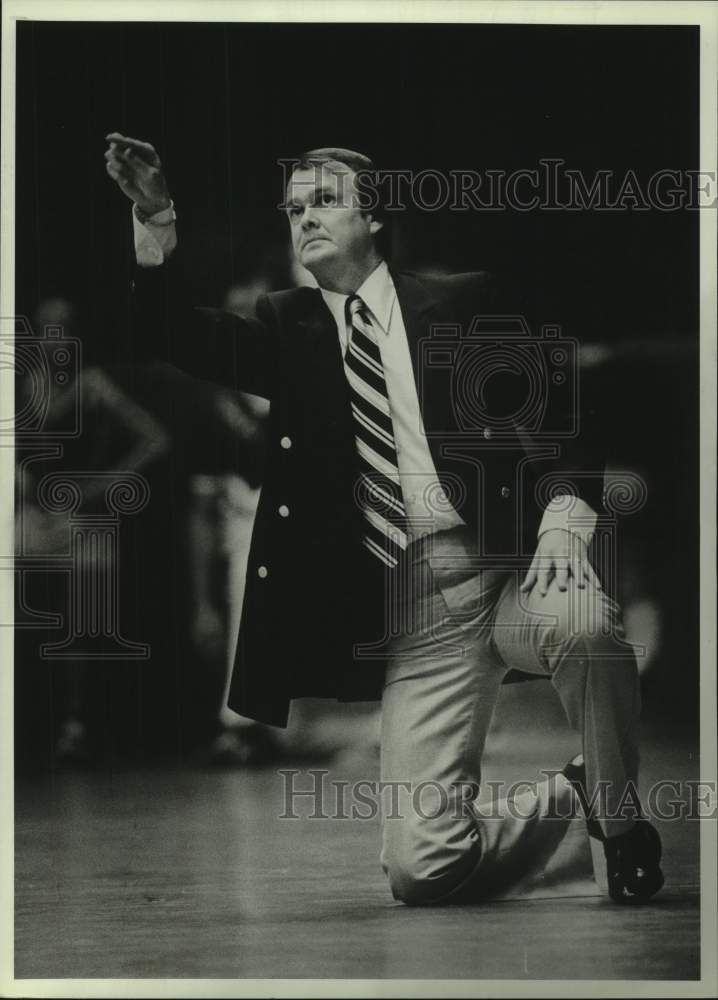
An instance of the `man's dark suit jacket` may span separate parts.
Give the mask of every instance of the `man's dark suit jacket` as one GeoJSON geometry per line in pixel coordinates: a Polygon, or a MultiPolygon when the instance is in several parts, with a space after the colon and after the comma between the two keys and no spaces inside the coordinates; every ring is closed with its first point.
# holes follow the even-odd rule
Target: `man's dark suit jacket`
{"type": "MultiPolygon", "coordinates": [[[[179,256],[158,268],[138,268],[134,283],[134,342],[138,354],[170,361],[196,376],[271,400],[265,473],[249,555],[242,621],[229,698],[230,707],[245,716],[276,725],[286,725],[290,699],[305,696],[371,701],[381,696],[384,667],[382,650],[386,612],[384,567],[362,546],[362,519],[353,495],[357,471],[351,411],[336,325],[318,289],[301,288],[267,294],[257,304],[257,319],[246,319],[218,310],[189,306],[179,256]]],[[[538,426],[516,426],[505,416],[522,408],[510,402],[511,391],[526,392],[515,372],[498,370],[485,388],[495,399],[472,400],[471,349],[459,356],[457,345],[479,315],[495,315],[506,310],[489,275],[485,272],[430,277],[391,271],[411,350],[422,416],[439,480],[477,540],[477,556],[509,568],[530,561],[546,496],[535,491],[541,477],[559,474],[561,492],[571,492],[599,511],[602,487],[594,454],[597,435],[585,426],[580,439],[559,442],[560,455],[538,426]],[[465,412],[473,408],[479,414],[466,429],[465,412]],[[492,432],[491,406],[498,415],[492,432]]],[[[558,426],[567,414],[552,415],[548,406],[545,427],[558,426]]],[[[496,343],[490,320],[476,336],[496,343]]]]}

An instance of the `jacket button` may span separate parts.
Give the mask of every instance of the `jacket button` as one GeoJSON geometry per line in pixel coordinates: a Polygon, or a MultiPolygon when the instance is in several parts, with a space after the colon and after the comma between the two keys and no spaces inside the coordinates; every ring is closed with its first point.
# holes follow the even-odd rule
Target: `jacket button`
{"type": "Polygon", "coordinates": [[[289,516],[289,509],[287,505],[282,505],[278,508],[278,512],[281,517],[285,518],[289,516]]]}
{"type": "Polygon", "coordinates": [[[507,498],[510,496],[511,492],[509,487],[507,486],[502,486],[500,490],[500,494],[502,498],[507,498]]]}
{"type": "Polygon", "coordinates": [[[483,431],[483,437],[487,440],[491,439],[493,435],[491,429],[487,427],[483,431]]]}
{"type": "Polygon", "coordinates": [[[262,565],[258,569],[258,576],[263,579],[268,576],[268,571],[267,567],[262,565]]]}
{"type": "Polygon", "coordinates": [[[283,449],[288,449],[292,447],[292,440],[287,436],[281,437],[280,444],[283,449]]]}

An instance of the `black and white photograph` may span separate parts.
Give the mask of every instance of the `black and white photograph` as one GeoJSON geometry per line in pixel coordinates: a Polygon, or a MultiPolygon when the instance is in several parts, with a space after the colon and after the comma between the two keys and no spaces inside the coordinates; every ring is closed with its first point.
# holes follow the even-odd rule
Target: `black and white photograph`
{"type": "Polygon", "coordinates": [[[3,844],[2,996],[221,996],[714,996],[716,991],[715,371],[716,351],[716,5],[709,3],[196,3],[15,3],[3,8],[2,286],[0,387],[3,844]]]}

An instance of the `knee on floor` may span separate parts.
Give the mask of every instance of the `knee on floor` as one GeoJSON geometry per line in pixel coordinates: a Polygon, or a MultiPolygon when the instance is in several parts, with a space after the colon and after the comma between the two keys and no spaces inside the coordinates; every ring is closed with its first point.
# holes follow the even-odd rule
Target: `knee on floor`
{"type": "Polygon", "coordinates": [[[394,858],[384,861],[384,869],[388,876],[392,893],[395,899],[409,906],[432,905],[450,901],[450,897],[466,882],[477,862],[478,856],[466,855],[440,866],[430,865],[418,858],[394,858]]]}

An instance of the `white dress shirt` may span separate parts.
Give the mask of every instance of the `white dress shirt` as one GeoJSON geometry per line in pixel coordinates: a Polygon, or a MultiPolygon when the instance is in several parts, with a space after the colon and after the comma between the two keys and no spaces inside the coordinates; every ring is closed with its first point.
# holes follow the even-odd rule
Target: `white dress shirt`
{"type": "MultiPolygon", "coordinates": [[[[391,410],[400,478],[408,520],[408,535],[413,537],[465,524],[440,486],[424,429],[406,332],[394,285],[386,263],[382,262],[369,276],[357,291],[379,328],[378,338],[391,410]]],[[[177,246],[174,205],[170,207],[148,218],[139,214],[135,205],[132,213],[136,256],[140,267],[160,266],[177,246]]],[[[594,532],[597,518],[592,508],[579,498],[564,495],[553,498],[544,512],[538,534],[557,528],[573,532],[589,544],[594,532]]],[[[346,348],[349,333],[345,316],[345,304],[348,296],[320,288],[323,298],[335,320],[342,351],[346,348]]]]}
{"type": "MultiPolygon", "coordinates": [[[[411,539],[433,532],[453,528],[464,524],[440,486],[423,425],[407,336],[394,285],[386,263],[381,262],[356,292],[368,309],[378,340],[390,406],[400,480],[407,517],[407,533],[411,539]]],[[[335,321],[343,354],[347,348],[349,334],[345,310],[347,295],[320,288],[321,293],[335,321]]]]}

